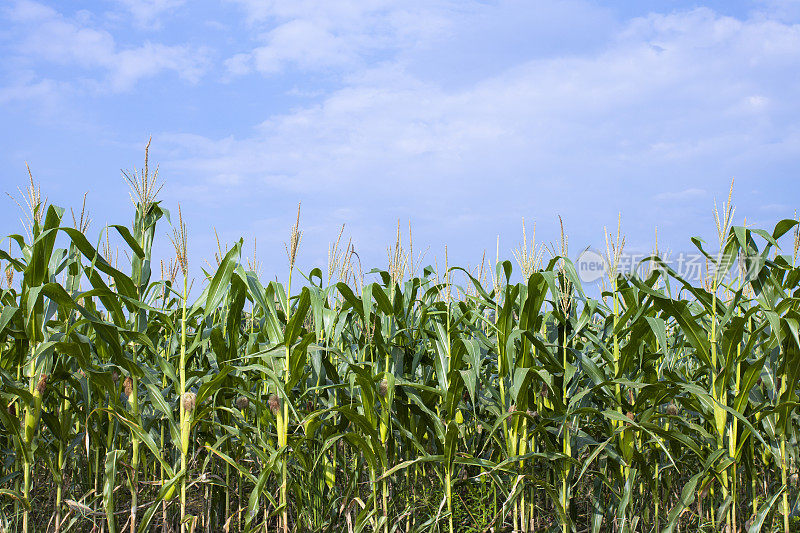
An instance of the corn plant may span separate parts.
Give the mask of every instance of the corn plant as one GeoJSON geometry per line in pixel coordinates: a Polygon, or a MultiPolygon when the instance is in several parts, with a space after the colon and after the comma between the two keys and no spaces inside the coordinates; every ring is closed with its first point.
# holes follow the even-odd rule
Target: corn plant
{"type": "Polygon", "coordinates": [[[477,269],[452,266],[422,268],[409,237],[406,249],[399,232],[384,267],[364,273],[352,242],[340,249],[343,229],[331,249],[327,269],[300,270],[296,261],[302,235],[299,209],[287,243],[287,283],[261,278],[257,261],[244,262],[244,240],[224,245],[202,272],[189,263],[189,237],[180,206],[174,219],[158,198],[160,184],[145,152],[144,168],[124,173],[133,199],[132,223],[90,229],[86,205],[68,226],[63,209],[47,204],[30,174],[25,200],[24,232],[10,234],[0,247],[0,268],[5,276],[0,299],[0,529],[15,531],[312,531],[712,531],[793,531],[799,526],[797,386],[800,368],[800,234],[796,220],[781,220],[769,231],[735,225],[730,199],[716,215],[718,253],[697,237],[692,241],[707,262],[704,281],[686,280],[655,251],[633,274],[619,268],[625,243],[619,220],[616,236],[607,232],[607,278],[598,296],[583,286],[571,260],[565,231],[546,259],[526,234],[514,255],[520,269],[498,255],[489,284],[477,269]],[[175,254],[157,259],[154,243],[168,234],[175,254]],[[794,235],[794,252],[784,255],[779,246],[794,235]],[[153,264],[160,259],[162,276],[154,276],[153,264]]]}

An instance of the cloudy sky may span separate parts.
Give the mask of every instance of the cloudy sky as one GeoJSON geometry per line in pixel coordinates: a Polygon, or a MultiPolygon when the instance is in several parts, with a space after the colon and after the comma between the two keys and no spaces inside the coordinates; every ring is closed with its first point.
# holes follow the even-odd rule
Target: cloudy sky
{"type": "MultiPolygon", "coordinates": [[[[502,255],[508,257],[521,240],[521,220],[536,225],[539,242],[556,241],[559,215],[563,216],[572,251],[604,246],[603,227],[615,228],[619,211],[630,250],[651,248],[656,225],[662,248],[689,249],[691,235],[714,239],[713,202],[725,200],[731,178],[735,178],[736,221],[768,227],[793,214],[800,200],[800,7],[798,0],[593,2],[580,0],[361,0],[357,1],[257,0],[189,1],[181,0],[71,1],[67,2],[4,1],[0,13],[0,190],[14,194],[26,181],[26,160],[51,203],[77,207],[84,192],[94,221],[89,231],[96,236],[105,224],[129,222],[132,210],[120,170],[142,165],[146,139],[152,135],[151,160],[160,164],[164,205],[174,211],[180,202],[189,227],[191,262],[197,268],[214,255],[214,227],[226,243],[245,236],[248,257],[255,237],[265,276],[284,275],[284,242],[302,200],[302,266],[325,266],[328,245],[344,222],[366,268],[383,265],[399,219],[405,229],[411,220],[416,250],[428,249],[425,262],[442,261],[447,243],[451,263],[475,265],[485,251],[493,258],[498,234],[502,255]]],[[[17,207],[5,194],[0,202],[0,234],[19,232],[17,207]]],[[[169,252],[166,225],[160,235],[159,253],[169,252]]]]}

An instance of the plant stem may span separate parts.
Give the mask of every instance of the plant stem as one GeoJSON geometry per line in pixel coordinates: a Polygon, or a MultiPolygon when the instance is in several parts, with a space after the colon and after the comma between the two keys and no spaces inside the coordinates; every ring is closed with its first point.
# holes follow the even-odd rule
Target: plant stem
{"type": "Polygon", "coordinates": [[[181,342],[179,366],[180,392],[179,398],[180,408],[181,459],[181,469],[183,473],[181,480],[180,508],[180,529],[181,533],[186,532],[186,525],[185,521],[186,511],[186,490],[187,464],[187,456],[189,444],[189,417],[184,406],[184,399],[186,391],[186,307],[188,288],[188,280],[184,274],[183,285],[182,314],[181,321],[181,342]]]}

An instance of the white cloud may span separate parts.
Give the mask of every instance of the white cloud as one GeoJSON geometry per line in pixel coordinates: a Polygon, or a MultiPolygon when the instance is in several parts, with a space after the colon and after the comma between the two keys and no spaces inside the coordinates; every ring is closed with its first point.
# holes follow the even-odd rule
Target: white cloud
{"type": "Polygon", "coordinates": [[[0,104],[6,104],[14,102],[27,101],[34,100],[51,108],[58,100],[58,96],[65,89],[57,82],[50,79],[43,79],[35,82],[32,75],[24,76],[13,84],[5,87],[0,87],[0,104]]]}
{"type": "Polygon", "coordinates": [[[761,5],[761,10],[769,16],[778,19],[789,22],[796,22],[800,17],[800,0],[756,0],[756,3],[761,5]]]}
{"type": "Polygon", "coordinates": [[[251,27],[268,28],[260,34],[257,40],[264,43],[248,51],[237,54],[228,60],[227,65],[232,74],[242,74],[255,70],[265,74],[275,74],[290,66],[305,70],[343,69],[350,71],[357,67],[363,67],[370,55],[396,51],[438,33],[448,24],[444,8],[450,2],[402,2],[395,0],[322,3],[307,0],[264,2],[248,0],[239,0],[251,27]]]}
{"type": "Polygon", "coordinates": [[[166,71],[173,71],[183,78],[195,82],[207,68],[207,51],[183,45],[168,46],[162,44],[146,42],[141,45],[123,48],[118,46],[114,38],[108,31],[87,26],[84,21],[66,17],[46,6],[30,1],[23,1],[16,3],[8,18],[15,23],[13,30],[19,35],[14,47],[17,53],[16,60],[33,64],[43,61],[66,66],[76,66],[87,71],[98,70],[105,73],[103,86],[115,91],[129,90],[141,79],[155,76],[166,71]]]}
{"type": "Polygon", "coordinates": [[[20,22],[26,22],[35,21],[55,16],[58,13],[50,7],[31,0],[18,0],[13,7],[6,9],[11,19],[20,22]]]}
{"type": "Polygon", "coordinates": [[[334,35],[317,20],[292,20],[273,29],[266,37],[267,45],[257,47],[247,53],[236,54],[226,61],[229,72],[234,75],[246,74],[254,70],[266,74],[274,74],[283,71],[286,66],[291,65],[306,70],[334,67],[344,67],[357,61],[359,52],[346,37],[334,35]]]}
{"type": "MultiPolygon", "coordinates": [[[[317,160],[327,169],[336,161],[348,166],[387,157],[406,165],[414,165],[412,156],[427,154],[456,171],[478,153],[496,150],[517,162],[559,161],[568,149],[580,149],[585,158],[603,154],[626,161],[648,159],[652,165],[660,160],[707,155],[719,149],[727,150],[752,140],[747,130],[752,108],[760,109],[773,100],[792,106],[790,87],[776,91],[772,80],[782,75],[780,68],[790,65],[800,66],[800,29],[771,22],[740,22],[703,9],[681,14],[653,16],[633,21],[613,46],[598,54],[526,61],[496,76],[485,78],[463,90],[448,90],[411,74],[407,62],[361,69],[345,78],[346,86],[325,98],[321,104],[272,117],[259,126],[258,135],[231,145],[256,151],[260,162],[274,167],[280,160],[301,173],[317,160]],[[289,164],[296,153],[298,165],[289,164]]],[[[280,56],[269,53],[262,60],[262,71],[278,68],[280,56]]],[[[243,71],[243,55],[228,64],[243,71]]]]}
{"type": "Polygon", "coordinates": [[[302,68],[343,65],[351,61],[356,55],[350,48],[347,40],[333,34],[316,21],[304,20],[293,20],[278,27],[269,34],[269,45],[252,50],[253,64],[259,72],[270,73],[281,71],[285,63],[292,63],[302,68]]]}
{"type": "MultiPolygon", "coordinates": [[[[404,53],[384,61],[364,61],[363,49],[342,47],[342,57],[356,56],[342,79],[342,86],[310,105],[267,117],[248,137],[162,136],[158,140],[173,149],[168,165],[178,175],[191,176],[195,199],[217,205],[227,198],[256,202],[258,198],[299,197],[323,210],[330,205],[361,212],[366,219],[409,215],[430,223],[432,233],[478,209],[480,218],[460,225],[460,232],[486,232],[488,216],[495,226],[518,217],[563,214],[568,219],[586,219],[588,210],[602,220],[615,220],[617,209],[647,221],[659,213],[667,220],[675,220],[674,210],[681,209],[680,220],[688,220],[689,201],[726,188],[730,176],[753,171],[766,161],[797,154],[796,126],[800,112],[795,96],[800,86],[788,73],[800,70],[800,28],[762,18],[738,20],[701,9],[668,15],[653,15],[629,22],[604,46],[584,52],[523,59],[501,71],[479,76],[474,82],[449,85],[419,66],[425,62],[425,53],[404,53]],[[658,208],[633,205],[628,190],[634,186],[640,197],[660,200],[658,208]]],[[[288,56],[276,54],[263,70],[285,66],[288,56]]],[[[237,59],[255,69],[255,55],[237,59]]]]}
{"type": "Polygon", "coordinates": [[[163,71],[173,71],[177,73],[183,78],[191,82],[197,82],[204,72],[206,67],[202,50],[198,56],[198,51],[187,46],[168,46],[146,42],[142,46],[117,52],[115,56],[115,65],[111,75],[111,81],[114,88],[120,90],[124,90],[131,87],[140,79],[154,76],[163,71]]]}
{"type": "Polygon", "coordinates": [[[327,19],[335,22],[340,25],[357,26],[363,25],[363,20],[373,14],[395,9],[400,5],[404,5],[410,10],[416,10],[426,3],[419,0],[413,0],[405,2],[398,0],[347,0],[334,3],[328,2],[319,2],[315,0],[231,0],[238,5],[245,11],[248,23],[256,24],[275,19],[288,19],[313,16],[327,19]]]}
{"type": "Polygon", "coordinates": [[[162,23],[162,18],[165,14],[178,8],[185,4],[187,0],[117,0],[117,2],[130,12],[139,27],[147,29],[157,29],[161,27],[162,23]]]}
{"type": "MultiPolygon", "coordinates": [[[[524,1],[357,0],[337,2],[239,0],[248,20],[241,25],[223,18],[231,33],[210,32],[228,51],[226,86],[208,84],[186,104],[206,111],[214,118],[155,136],[164,174],[170,176],[169,195],[225,211],[225,219],[269,211],[271,217],[263,232],[290,226],[294,202],[300,198],[315,228],[361,220],[354,232],[357,243],[372,243],[379,255],[363,258],[366,266],[384,253],[382,231],[390,237],[395,219],[412,217],[421,242],[447,238],[493,243],[495,229],[513,224],[515,233],[520,216],[539,219],[541,233],[551,236],[546,224],[557,213],[596,227],[613,223],[620,209],[650,236],[652,227],[688,227],[705,201],[726,191],[731,175],[747,191],[757,184],[763,196],[745,195],[739,212],[758,211],[776,195],[772,168],[795,167],[800,141],[799,120],[800,27],[760,12],[742,20],[701,9],[620,21],[602,9],[579,0],[524,1]],[[270,80],[249,79],[238,85],[235,77],[257,71],[270,80]],[[218,97],[229,99],[210,111],[207,103],[218,97]]],[[[22,77],[0,91],[0,104],[62,91],[58,76],[66,71],[71,83],[117,91],[132,90],[140,80],[173,73],[195,82],[210,68],[201,49],[122,39],[90,16],[65,14],[28,0],[9,9],[10,28],[1,37],[14,70],[48,74],[22,77]]],[[[131,3],[142,24],[156,25],[177,7],[172,1],[131,3]]]]}

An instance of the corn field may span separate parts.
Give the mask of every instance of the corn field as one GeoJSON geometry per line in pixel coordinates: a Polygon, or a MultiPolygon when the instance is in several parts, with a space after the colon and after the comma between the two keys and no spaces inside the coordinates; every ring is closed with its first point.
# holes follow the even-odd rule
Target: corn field
{"type": "Polygon", "coordinates": [[[685,280],[654,252],[635,276],[618,272],[625,238],[606,232],[608,275],[601,295],[589,296],[569,258],[566,234],[546,254],[526,240],[512,261],[498,259],[493,269],[420,268],[420,257],[398,239],[389,249],[387,267],[362,275],[353,246],[332,245],[328,268],[299,273],[295,263],[301,240],[300,213],[286,245],[288,283],[260,280],[256,261],[243,261],[243,240],[221,249],[196,287],[191,287],[187,248],[192,244],[179,209],[171,215],[160,203],[156,175],[146,168],[126,174],[134,204],[131,225],[109,225],[92,235],[86,210],[68,221],[64,209],[45,203],[31,177],[24,234],[9,234],[0,255],[7,282],[0,295],[0,531],[160,532],[213,531],[449,532],[514,531],[600,532],[799,531],[797,382],[800,378],[800,307],[797,220],[782,220],[770,231],[734,225],[730,198],[717,215],[719,254],[698,239],[692,242],[707,259],[702,284],[685,280]],[[152,252],[155,239],[170,235],[176,255],[156,264],[152,252]],[[794,252],[782,256],[777,240],[794,237],[794,252]]]}

